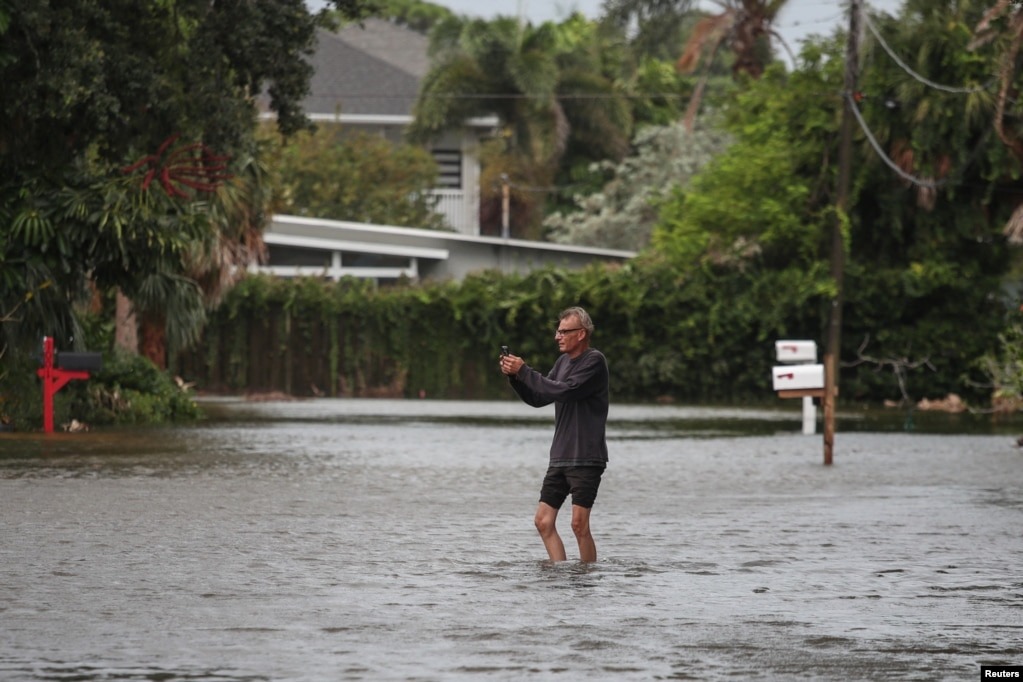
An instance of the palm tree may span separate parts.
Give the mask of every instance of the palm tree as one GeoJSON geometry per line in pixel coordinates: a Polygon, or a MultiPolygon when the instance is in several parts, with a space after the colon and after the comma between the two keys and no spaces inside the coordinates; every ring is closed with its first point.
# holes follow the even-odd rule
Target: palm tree
{"type": "Polygon", "coordinates": [[[432,36],[430,49],[432,66],[422,84],[410,133],[414,140],[423,141],[472,117],[497,116],[502,124],[502,136],[508,139],[511,147],[537,161],[544,161],[558,154],[564,147],[563,115],[554,96],[558,77],[552,27],[547,23],[538,30],[506,16],[491,20],[455,18],[443,22],[432,36]]]}
{"type": "Polygon", "coordinates": [[[994,128],[999,137],[1018,159],[1023,160],[1023,141],[1017,131],[1005,130],[1006,108],[1013,90],[1018,55],[1023,45],[1023,12],[1020,8],[1020,4],[1011,0],[999,0],[984,15],[975,30],[975,36],[969,47],[973,49],[995,42],[999,43],[1002,51],[998,73],[999,89],[996,101],[994,128]],[[1004,28],[1000,31],[998,27],[1000,23],[1004,28]]]}
{"type": "MultiPolygon", "coordinates": [[[[976,28],[970,47],[974,49],[993,43],[997,44],[1001,51],[998,75],[999,88],[996,98],[993,127],[999,138],[1017,160],[1023,161],[1023,142],[1019,130],[1008,129],[1006,125],[1007,111],[1010,102],[1014,103],[1018,87],[1015,83],[1018,59],[1023,42],[1023,13],[1018,2],[1011,0],[997,0],[994,6],[985,13],[976,28]]],[[[1017,207],[1004,228],[1004,233],[1012,244],[1018,245],[1023,244],[1023,201],[1017,207]]]]}
{"type": "MultiPolygon", "coordinates": [[[[777,39],[782,46],[791,53],[785,41],[772,25],[788,0],[719,0],[722,12],[705,17],[697,23],[677,62],[677,68],[686,74],[694,71],[704,56],[708,62],[713,62],[722,47],[727,45],[734,58],[731,69],[734,77],[744,75],[756,79],[761,76],[768,63],[772,60],[771,39],[777,39]]],[[[685,116],[686,127],[691,132],[708,76],[705,71],[691,100],[685,116]]]]}
{"type": "MultiPolygon", "coordinates": [[[[535,27],[504,16],[491,21],[455,18],[439,24],[431,38],[432,66],[421,87],[409,136],[415,141],[425,141],[473,117],[496,116],[499,121],[498,139],[503,143],[503,160],[484,174],[509,176],[515,187],[540,187],[552,184],[568,151],[581,147],[598,158],[620,158],[627,151],[631,128],[631,115],[627,99],[603,69],[596,27],[578,15],[559,25],[548,22],[535,27]]],[[[488,210],[487,203],[500,202],[500,188],[484,181],[482,215],[498,212],[488,210]]],[[[526,205],[539,203],[540,194],[521,192],[515,198],[526,205]]]]}
{"type": "Polygon", "coordinates": [[[879,268],[884,263],[956,263],[947,270],[968,278],[972,267],[998,273],[1004,253],[999,231],[1013,240],[1021,220],[1017,188],[1020,158],[1011,153],[1014,131],[1010,117],[1001,122],[999,66],[1006,49],[1011,53],[1014,35],[1004,31],[1012,22],[1002,22],[998,37],[985,35],[990,6],[985,0],[960,0],[954,3],[935,3],[928,0],[907,0],[897,16],[864,14],[865,37],[856,111],[863,124],[856,173],[856,206],[864,226],[857,234],[858,248],[869,251],[879,268]],[[982,255],[988,262],[969,261],[982,255]],[[973,31],[981,26],[980,40],[973,31]]]}
{"type": "Polygon", "coordinates": [[[257,147],[251,153],[232,164],[239,172],[228,177],[223,175],[201,185],[206,200],[200,202],[202,219],[206,223],[203,238],[194,241],[180,252],[180,262],[167,262],[168,267],[147,273],[132,291],[132,309],[138,313],[139,351],[161,368],[167,368],[167,349],[186,349],[197,341],[206,319],[205,311],[218,304],[227,290],[246,272],[249,265],[264,258],[266,249],[262,236],[269,218],[270,189],[267,170],[257,147]]]}
{"type": "MultiPolygon", "coordinates": [[[[866,68],[860,87],[867,95],[859,105],[870,119],[870,128],[877,139],[886,141],[886,153],[902,173],[905,186],[915,192],[918,206],[928,211],[935,207],[939,188],[954,175],[961,175],[986,145],[991,128],[989,118],[993,106],[990,59],[971,49],[969,29],[982,11],[983,2],[971,0],[944,5],[921,0],[908,0],[898,18],[862,14],[866,37],[863,50],[866,68]],[[914,186],[910,178],[920,180],[914,186]]],[[[864,146],[867,158],[878,158],[864,146]]]]}
{"type": "Polygon", "coordinates": [[[605,0],[603,4],[603,20],[621,32],[630,36],[629,42],[630,50],[638,57],[652,57],[659,60],[671,61],[677,58],[679,45],[683,44],[683,37],[688,34],[692,24],[694,0],[605,0]]]}

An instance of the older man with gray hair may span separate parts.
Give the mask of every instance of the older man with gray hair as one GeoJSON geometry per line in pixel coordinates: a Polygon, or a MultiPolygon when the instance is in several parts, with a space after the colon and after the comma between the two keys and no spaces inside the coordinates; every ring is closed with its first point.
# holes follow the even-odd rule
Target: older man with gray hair
{"type": "Polygon", "coordinates": [[[541,488],[540,499],[534,522],[552,562],[566,560],[565,548],[556,528],[557,515],[568,495],[572,495],[572,529],[578,542],[581,562],[595,562],[597,558],[595,543],[590,530],[590,515],[607,461],[606,426],[609,404],[609,372],[605,355],[590,346],[594,325],[589,315],[582,307],[571,307],[561,312],[554,337],[561,353],[550,372],[545,376],[525,364],[522,358],[511,354],[503,355],[500,362],[501,371],[508,376],[511,386],[526,404],[537,407],[555,404],[555,431],[550,451],[549,467],[541,488]]]}

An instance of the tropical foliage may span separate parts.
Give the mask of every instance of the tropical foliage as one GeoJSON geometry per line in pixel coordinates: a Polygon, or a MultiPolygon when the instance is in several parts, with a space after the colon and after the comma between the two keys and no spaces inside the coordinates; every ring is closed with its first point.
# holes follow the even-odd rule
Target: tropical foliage
{"type": "Polygon", "coordinates": [[[551,240],[565,243],[639,251],[649,246],[653,227],[659,219],[661,205],[671,192],[683,186],[728,145],[728,136],[721,130],[710,126],[690,132],[680,123],[662,126],[648,126],[640,130],[633,142],[634,151],[619,163],[604,161],[593,166],[609,178],[599,192],[575,197],[575,210],[557,212],[547,217],[544,224],[551,240]]]}
{"type": "Polygon", "coordinates": [[[612,26],[620,33],[631,36],[630,51],[640,59],[648,58],[671,63],[679,57],[678,48],[684,43],[694,24],[702,15],[696,11],[695,3],[690,0],[605,0],[602,21],[612,26]]]}
{"type": "MultiPolygon", "coordinates": [[[[196,338],[203,314],[203,283],[211,285],[232,269],[231,256],[247,258],[259,251],[251,232],[262,228],[264,203],[252,134],[255,123],[254,99],[266,85],[267,101],[283,132],[294,132],[307,125],[298,103],[308,87],[310,67],[302,58],[312,44],[316,21],[300,0],[213,4],[196,0],[170,0],[149,3],[81,1],[57,4],[10,0],[7,23],[1,23],[5,58],[0,63],[6,93],[0,104],[0,221],[6,228],[0,237],[0,346],[25,351],[47,330],[65,345],[80,343],[73,304],[97,290],[121,289],[162,336],[166,330],[184,341],[196,338]]],[[[354,14],[360,4],[347,0],[334,4],[354,14]]],[[[161,360],[157,342],[153,359],[161,360]]]]}
{"type": "MultiPolygon", "coordinates": [[[[504,175],[521,188],[552,187],[559,179],[559,169],[573,166],[562,162],[567,153],[584,165],[605,158],[619,159],[628,151],[632,112],[627,97],[616,87],[613,59],[616,53],[599,40],[599,27],[577,15],[559,25],[549,22],[536,27],[507,17],[490,21],[456,18],[438,24],[431,35],[431,68],[422,85],[411,133],[413,139],[423,141],[468,118],[496,116],[500,126],[501,155],[491,158],[488,170],[491,177],[504,175]]],[[[541,193],[522,194],[517,199],[527,207],[520,214],[537,216],[532,223],[512,226],[519,236],[536,235],[540,213],[528,205],[544,198],[541,193]]],[[[501,187],[483,181],[483,216],[497,214],[486,205],[501,202],[501,187]]]]}
{"type": "MultiPolygon", "coordinates": [[[[610,356],[616,396],[621,400],[750,401],[764,398],[776,338],[822,338],[837,287],[828,270],[829,234],[838,223],[847,249],[841,391],[842,400],[940,397],[955,390],[977,405],[997,391],[1018,394],[1018,291],[1008,285],[1013,240],[1023,233],[1016,63],[1021,40],[1020,8],[1010,2],[908,0],[898,18],[869,14],[856,92],[843,92],[844,35],[808,43],[790,71],[774,59],[770,36],[782,0],[728,0],[717,15],[695,14],[684,0],[613,0],[604,23],[572,18],[535,27],[505,17],[491,22],[449,16],[432,25],[432,64],[417,105],[414,138],[422,141],[469,117],[495,116],[498,134],[484,145],[483,222],[498,220],[502,188],[511,189],[515,236],[540,236],[548,208],[563,210],[545,226],[560,238],[644,249],[627,266],[506,276],[484,272],[463,281],[376,287],[359,281],[243,279],[212,313],[199,350],[186,348],[198,327],[188,320],[233,267],[210,254],[241,245],[241,259],[256,253],[271,173],[287,171],[279,204],[367,217],[377,210],[344,195],[348,187],[377,204],[370,185],[388,182],[345,154],[314,162],[334,169],[331,184],[312,171],[312,136],[280,149],[272,170],[253,139],[251,98],[262,80],[285,132],[304,127],[296,108],[305,76],[298,59],[314,21],[296,0],[213,6],[193,0],[154,2],[127,18],[129,4],[76,0],[74,20],[49,6],[0,1],[0,75],[17,88],[0,106],[0,222],[2,295],[0,357],[10,367],[2,346],[52,327],[80,339],[71,304],[91,281],[103,307],[120,288],[143,310],[166,311],[175,369],[207,388],[284,390],[295,394],[500,397],[507,389],[494,367],[494,348],[507,343],[541,369],[553,360],[548,329],[559,309],[577,303],[588,307],[598,324],[597,345],[610,356]],[[849,210],[835,210],[839,127],[846,106],[857,119],[849,210]],[[685,103],[712,102],[713,117],[695,118],[691,135],[679,126],[685,103]],[[716,54],[727,58],[687,77],[676,70],[716,54]],[[295,30],[259,33],[271,19],[295,30]]],[[[408,217],[423,209],[417,188],[428,171],[411,151],[400,163],[410,203],[389,207],[408,217]]],[[[363,139],[357,155],[386,170],[393,158],[363,139]]],[[[390,12],[410,15],[416,4],[394,3],[390,12]]]]}
{"type": "MultiPolygon", "coordinates": [[[[266,221],[266,190],[253,136],[257,97],[266,87],[265,104],[276,113],[281,131],[294,133],[307,125],[299,103],[307,88],[310,68],[302,57],[311,47],[317,20],[300,0],[212,4],[198,0],[147,2],[80,0],[57,4],[7,0],[0,11],[0,73],[6,92],[0,103],[0,331],[0,355],[6,367],[34,353],[43,334],[53,335],[64,350],[81,346],[80,306],[117,289],[130,299],[143,327],[143,347],[155,362],[162,363],[168,333],[175,346],[197,339],[207,304],[213,302],[237,267],[259,253],[258,235],[266,221]]],[[[333,5],[355,17],[363,8],[360,0],[340,0],[333,5]]]]}
{"type": "Polygon", "coordinates": [[[788,0],[723,0],[720,13],[706,16],[696,24],[678,61],[679,67],[684,70],[692,70],[706,53],[714,56],[723,44],[727,44],[733,58],[731,67],[733,74],[759,78],[774,59],[772,40],[780,41],[780,33],[773,27],[778,15],[788,0]]]}
{"type": "Polygon", "coordinates": [[[421,0],[375,0],[374,15],[427,35],[434,25],[455,16],[451,10],[441,5],[421,0]]]}
{"type": "Polygon", "coordinates": [[[793,284],[781,277],[725,277],[701,271],[684,276],[656,260],[612,269],[597,267],[575,272],[546,269],[524,277],[481,272],[459,283],[436,283],[380,289],[352,279],[330,284],[319,280],[280,280],[251,276],[237,285],[211,319],[204,349],[181,354],[175,369],[205,390],[286,392],[290,394],[366,397],[507,398],[507,383],[495,367],[498,346],[507,344],[536,368],[547,371],[557,355],[551,338],[558,311],[575,303],[587,307],[598,325],[594,343],[609,356],[616,400],[647,401],[657,398],[704,402],[765,401],[772,397],[763,385],[770,372],[772,340],[782,335],[816,332],[814,311],[809,306],[794,310],[773,292],[793,284]]]}
{"type": "MultiPolygon", "coordinates": [[[[847,216],[833,216],[837,127],[843,105],[840,41],[806,47],[800,67],[789,75],[776,67],[748,86],[726,110],[728,126],[738,140],[665,207],[655,244],[677,262],[760,273],[809,272],[828,257],[824,237],[832,220],[846,220],[847,263],[843,361],[856,368],[842,392],[849,399],[872,397],[892,380],[865,358],[887,358],[921,367],[916,386],[933,393],[941,390],[926,366],[953,373],[959,385],[979,385],[975,359],[995,344],[1006,315],[1004,278],[1008,270],[1008,248],[1001,231],[1019,200],[1006,189],[1020,169],[1005,147],[989,134],[992,101],[980,92],[951,93],[923,85],[876,43],[862,66],[857,112],[865,124],[859,135],[851,213],[847,216]]],[[[945,82],[968,85],[979,83],[986,63],[990,74],[994,58],[966,49],[982,7],[960,2],[955,10],[939,12],[932,3],[908,4],[903,17],[879,22],[883,33],[896,38],[908,53],[918,55],[917,74],[940,75],[945,82]]],[[[822,271],[816,280],[806,279],[820,305],[828,299],[829,276],[822,271]]],[[[785,298],[792,293],[780,289],[774,295],[785,298]]]]}
{"type": "Polygon", "coordinates": [[[271,183],[274,194],[271,207],[275,213],[310,216],[378,224],[443,229],[443,217],[435,212],[436,199],[429,190],[436,185],[438,170],[432,156],[423,148],[410,145],[396,145],[383,138],[366,134],[345,134],[343,127],[321,123],[314,131],[304,131],[284,140],[270,131],[265,132],[270,148],[266,153],[267,163],[273,168],[271,183]]]}

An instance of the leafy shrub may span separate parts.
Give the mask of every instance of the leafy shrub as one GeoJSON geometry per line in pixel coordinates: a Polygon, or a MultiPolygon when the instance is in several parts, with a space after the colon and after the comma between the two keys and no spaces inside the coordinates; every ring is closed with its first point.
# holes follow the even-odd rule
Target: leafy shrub
{"type": "Polygon", "coordinates": [[[88,381],[71,383],[64,390],[68,392],[68,414],[92,426],[122,424],[155,424],[194,420],[201,417],[201,412],[195,401],[164,372],[143,357],[122,352],[116,352],[104,358],[103,369],[94,373],[88,381]]]}

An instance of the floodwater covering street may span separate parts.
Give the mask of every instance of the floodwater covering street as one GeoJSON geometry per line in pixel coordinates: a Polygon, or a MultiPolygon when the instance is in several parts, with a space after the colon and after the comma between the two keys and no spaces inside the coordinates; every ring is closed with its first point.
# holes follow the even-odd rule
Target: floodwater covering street
{"type": "Polygon", "coordinates": [[[324,400],[266,403],[220,400],[206,403],[212,418],[197,426],[58,434],[0,434],[0,680],[644,680],[667,679],[974,680],[983,664],[1023,665],[1023,454],[1013,434],[999,431],[956,433],[954,428],[892,428],[853,418],[840,420],[833,467],[822,466],[822,437],[801,435],[798,412],[613,405],[609,425],[610,464],[591,517],[599,562],[580,565],[566,509],[558,523],[571,560],[551,565],[531,523],[553,428],[553,411],[507,402],[324,400]]]}

